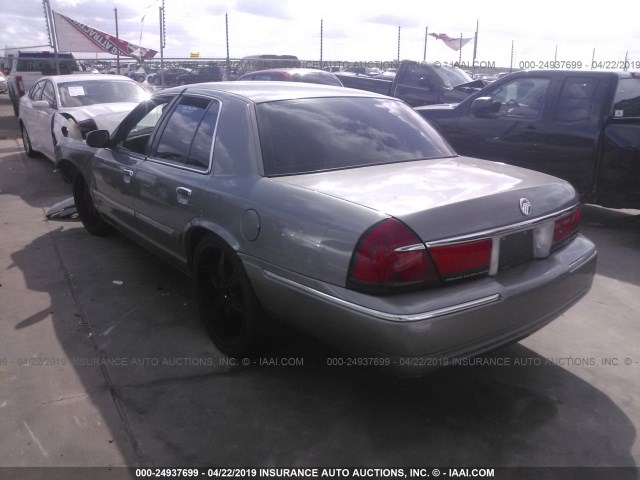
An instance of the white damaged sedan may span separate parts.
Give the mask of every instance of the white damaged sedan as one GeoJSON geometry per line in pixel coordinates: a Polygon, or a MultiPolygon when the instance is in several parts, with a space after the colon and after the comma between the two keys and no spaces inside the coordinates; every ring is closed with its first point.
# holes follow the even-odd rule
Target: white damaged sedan
{"type": "Polygon", "coordinates": [[[46,76],[39,80],[20,100],[19,121],[24,148],[28,156],[35,156],[38,152],[55,162],[55,148],[63,137],[70,137],[82,140],[89,131],[100,129],[112,131],[118,124],[137,104],[150,96],[148,92],[135,81],[127,77],[113,75],[108,76],[84,74],[72,75],[46,76]]]}

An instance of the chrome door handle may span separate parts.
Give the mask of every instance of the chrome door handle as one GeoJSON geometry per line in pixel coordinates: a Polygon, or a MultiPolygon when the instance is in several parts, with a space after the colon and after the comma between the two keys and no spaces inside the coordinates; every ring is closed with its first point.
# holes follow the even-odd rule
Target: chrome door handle
{"type": "Polygon", "coordinates": [[[184,205],[188,204],[189,198],[192,194],[192,190],[185,187],[177,187],[176,190],[176,196],[177,202],[184,205]]]}
{"type": "Polygon", "coordinates": [[[122,170],[123,174],[124,182],[126,183],[130,183],[134,176],[134,171],[130,169],[123,168],[122,170]]]}

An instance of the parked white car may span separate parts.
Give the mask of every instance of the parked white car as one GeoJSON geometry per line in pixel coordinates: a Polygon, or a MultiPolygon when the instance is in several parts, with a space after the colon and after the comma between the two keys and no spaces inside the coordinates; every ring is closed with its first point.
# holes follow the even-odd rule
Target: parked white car
{"type": "Polygon", "coordinates": [[[8,85],[7,80],[3,72],[0,71],[0,93],[6,93],[8,90],[8,85]]]}
{"type": "Polygon", "coordinates": [[[140,102],[149,97],[149,93],[134,80],[123,76],[113,75],[102,75],[82,74],[78,75],[46,76],[39,80],[20,101],[19,120],[24,148],[28,156],[35,156],[38,152],[55,162],[55,148],[62,137],[71,136],[81,139],[90,131],[97,129],[113,130],[124,117],[140,102]]]}

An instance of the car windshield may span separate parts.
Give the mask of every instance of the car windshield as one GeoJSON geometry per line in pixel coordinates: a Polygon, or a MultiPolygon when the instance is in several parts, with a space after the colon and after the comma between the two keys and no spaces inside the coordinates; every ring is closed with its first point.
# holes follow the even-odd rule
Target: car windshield
{"type": "Polygon", "coordinates": [[[379,98],[338,97],[279,101],[257,104],[258,125],[262,148],[265,174],[269,176],[287,175],[392,163],[451,156],[456,155],[446,143],[427,122],[409,107],[397,100],[379,98]]]}
{"type": "Polygon", "coordinates": [[[452,67],[444,65],[435,68],[437,74],[441,77],[446,87],[452,87],[473,81],[473,79],[463,71],[456,67],[452,67]]]}
{"type": "Polygon", "coordinates": [[[98,104],[127,102],[138,103],[149,98],[149,93],[136,83],[109,79],[100,80],[67,82],[58,85],[58,89],[62,107],[68,108],[98,104]]]}

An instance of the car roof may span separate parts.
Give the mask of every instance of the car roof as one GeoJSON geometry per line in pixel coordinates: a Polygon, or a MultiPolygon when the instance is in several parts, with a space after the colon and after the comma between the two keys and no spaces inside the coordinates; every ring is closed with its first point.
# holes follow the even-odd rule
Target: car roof
{"type": "Polygon", "coordinates": [[[217,92],[226,92],[255,103],[304,98],[345,97],[391,98],[386,96],[366,91],[334,86],[306,83],[271,81],[233,81],[231,82],[215,82],[194,84],[186,87],[175,87],[164,92],[168,91],[210,94],[217,92]]]}
{"type": "Polygon", "coordinates": [[[132,79],[123,75],[101,74],[93,74],[78,74],[58,75],[46,76],[41,79],[47,79],[57,84],[84,81],[100,81],[109,80],[125,81],[137,83],[132,79]]]}

